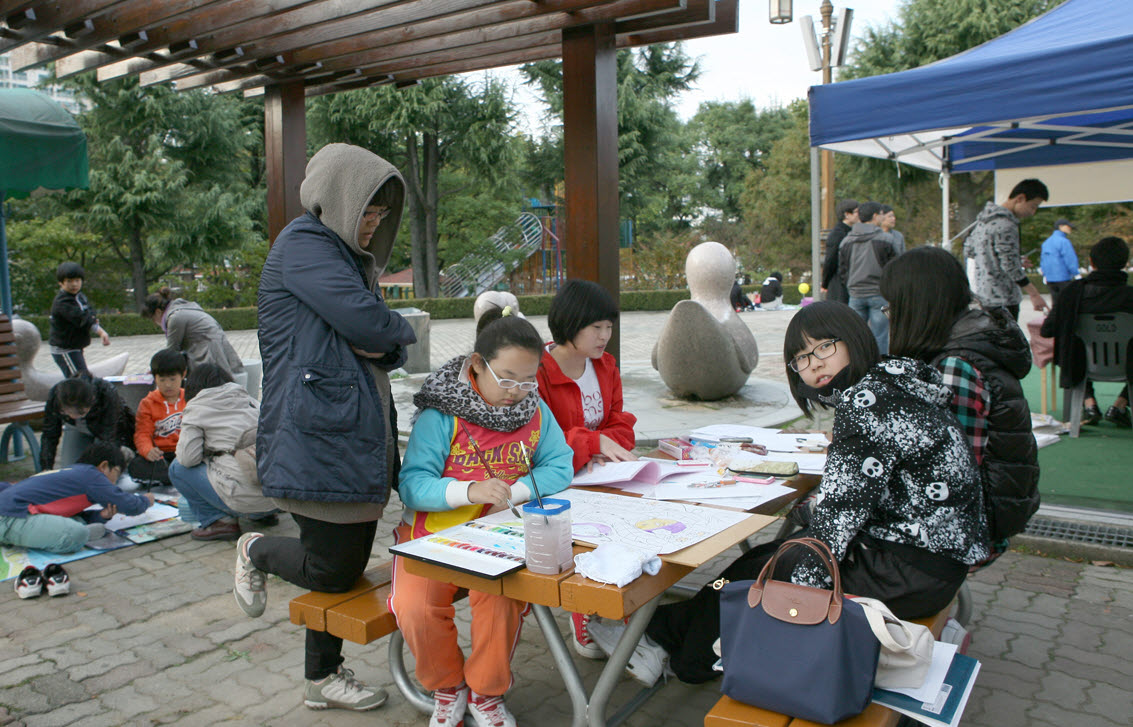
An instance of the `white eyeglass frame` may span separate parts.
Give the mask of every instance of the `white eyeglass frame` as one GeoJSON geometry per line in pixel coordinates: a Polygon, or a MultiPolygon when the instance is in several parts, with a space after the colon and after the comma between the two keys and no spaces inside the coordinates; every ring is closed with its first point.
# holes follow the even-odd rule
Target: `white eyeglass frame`
{"type": "Polygon", "coordinates": [[[504,390],[510,390],[518,387],[520,390],[528,392],[537,390],[538,386],[538,381],[525,382],[521,382],[511,379],[501,379],[494,371],[486,359],[482,359],[486,368],[492,376],[499,387],[504,390]]]}

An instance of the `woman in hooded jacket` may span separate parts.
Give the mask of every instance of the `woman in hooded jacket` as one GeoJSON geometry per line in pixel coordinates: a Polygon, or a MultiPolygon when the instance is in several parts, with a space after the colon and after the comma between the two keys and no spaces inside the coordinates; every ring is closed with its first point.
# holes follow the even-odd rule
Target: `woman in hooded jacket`
{"type": "MultiPolygon", "coordinates": [[[[409,323],[385,304],[378,283],[392,250],[405,199],[405,181],[393,165],[364,148],[332,143],[319,150],[308,163],[299,194],[306,213],[292,221],[276,239],[264,264],[258,293],[259,343],[263,364],[262,402],[256,446],[258,470],[264,493],[299,524],[299,538],[269,537],[249,531],[238,540],[234,593],[239,606],[252,618],[262,614],[266,605],[265,574],[272,573],[304,589],[342,593],[352,588],[369,561],[376,529],[399,469],[396,412],[392,405],[388,372],[404,364],[407,346],[417,340],[409,323]]],[[[342,640],[324,632],[307,630],[304,703],[311,708],[373,709],[385,702],[386,691],[361,685],[342,664],[342,640]]]]}
{"type": "Polygon", "coordinates": [[[890,348],[893,355],[919,359],[939,369],[952,393],[951,405],[969,441],[980,470],[989,532],[991,561],[1007,549],[1007,538],[1022,531],[1039,505],[1037,447],[1032,431],[1030,412],[1020,381],[1031,369],[1031,351],[1022,331],[1006,308],[971,308],[972,297],[966,274],[957,259],[941,248],[926,246],[907,251],[884,268],[880,282],[881,295],[889,302],[890,348]]]}

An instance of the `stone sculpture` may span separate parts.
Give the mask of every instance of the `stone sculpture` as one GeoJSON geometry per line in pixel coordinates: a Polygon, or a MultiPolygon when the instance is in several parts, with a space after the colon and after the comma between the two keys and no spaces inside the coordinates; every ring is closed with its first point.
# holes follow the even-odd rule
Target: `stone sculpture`
{"type": "MultiPolygon", "coordinates": [[[[29,321],[15,318],[12,323],[21,373],[21,377],[27,397],[35,401],[46,401],[51,387],[63,379],[62,373],[56,369],[46,372],[37,370],[33,363],[42,343],[42,337],[37,327],[29,321]]],[[[99,378],[121,375],[125,369],[129,358],[129,353],[122,353],[97,363],[87,364],[91,374],[99,378]]]]}
{"type": "Polygon", "coordinates": [[[653,349],[652,364],[671,391],[678,397],[711,401],[722,399],[739,392],[758,363],[758,348],[753,335],[731,306],[730,293],[736,272],[736,262],[728,248],[718,242],[705,242],[693,248],[686,258],[686,274],[691,300],[680,301],[673,308],[653,349]]]}

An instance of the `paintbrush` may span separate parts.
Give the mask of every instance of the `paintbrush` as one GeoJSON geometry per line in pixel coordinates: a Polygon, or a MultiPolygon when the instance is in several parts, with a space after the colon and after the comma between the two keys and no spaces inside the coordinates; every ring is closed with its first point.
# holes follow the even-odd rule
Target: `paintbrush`
{"type": "MultiPolygon", "coordinates": [[[[462,420],[457,418],[464,433],[481,463],[491,478],[499,479],[490,465],[476,442],[462,420]]],[[[515,517],[522,519],[522,515],[509,498],[505,498],[506,503],[509,508],[515,517]]]]}
{"type": "Polygon", "coordinates": [[[531,479],[533,492],[540,509],[545,509],[537,485],[534,474],[531,460],[528,454],[526,446],[521,441],[521,451],[531,479]]]}

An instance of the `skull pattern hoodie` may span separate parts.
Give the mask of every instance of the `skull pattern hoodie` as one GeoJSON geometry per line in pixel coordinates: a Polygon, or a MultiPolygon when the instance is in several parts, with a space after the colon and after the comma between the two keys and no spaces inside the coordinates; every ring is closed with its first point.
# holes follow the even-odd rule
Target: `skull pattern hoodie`
{"type": "MultiPolygon", "coordinates": [[[[952,392],[942,384],[939,372],[924,363],[909,358],[885,357],[854,385],[830,399],[835,408],[833,438],[810,523],[810,534],[829,545],[837,562],[846,557],[851,542],[862,532],[879,540],[914,546],[971,566],[987,557],[987,529],[980,476],[969,442],[949,406],[952,392]]],[[[796,583],[828,588],[826,570],[804,560],[792,577],[796,583]]]]}

